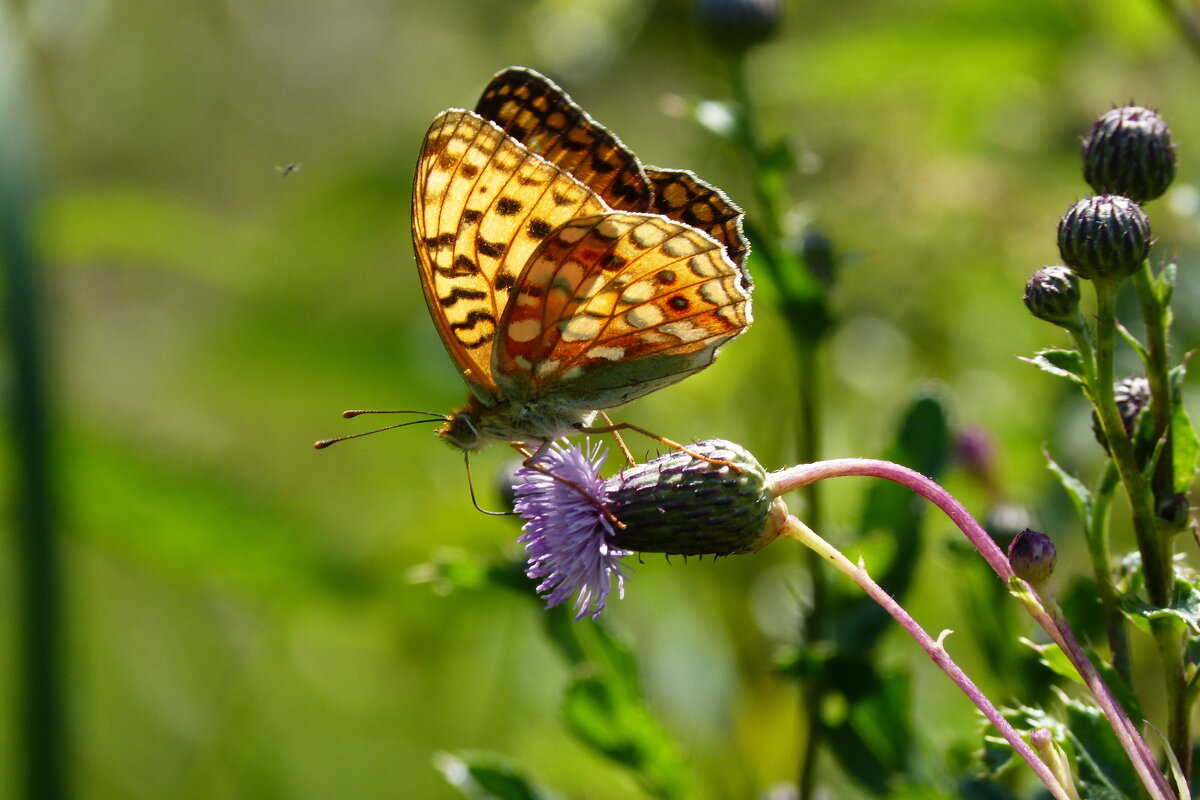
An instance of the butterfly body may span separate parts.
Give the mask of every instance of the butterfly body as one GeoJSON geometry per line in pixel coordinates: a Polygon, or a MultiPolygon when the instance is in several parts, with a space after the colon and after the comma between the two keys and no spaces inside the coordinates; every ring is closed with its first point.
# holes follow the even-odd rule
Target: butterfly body
{"type": "Polygon", "coordinates": [[[413,238],[427,304],[449,354],[473,393],[466,406],[452,413],[437,433],[463,450],[477,449],[492,440],[543,442],[589,426],[597,410],[616,406],[675,382],[709,365],[725,343],[750,325],[750,281],[742,266],[749,249],[740,233],[740,211],[718,191],[687,172],[645,169],[627,148],[584,113],[558,87],[533,71],[515,68],[496,75],[475,112],[453,109],[438,115],[427,134],[413,185],[413,238]]]}

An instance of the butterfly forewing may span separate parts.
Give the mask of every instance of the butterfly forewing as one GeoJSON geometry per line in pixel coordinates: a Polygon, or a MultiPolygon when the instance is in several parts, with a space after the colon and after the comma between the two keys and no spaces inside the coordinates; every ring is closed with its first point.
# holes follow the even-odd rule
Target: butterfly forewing
{"type": "Polygon", "coordinates": [[[492,352],[497,326],[514,285],[540,243],[565,221],[605,211],[607,206],[585,186],[472,112],[452,110],[441,113],[428,131],[415,174],[412,213],[414,242],[427,303],[447,350],[474,391],[485,401],[499,394],[492,372],[492,352]]]}
{"type": "Polygon", "coordinates": [[[652,189],[640,161],[619,139],[597,123],[558,86],[540,74],[523,68],[511,68],[496,75],[485,89],[476,107],[476,113],[494,122],[532,151],[546,158],[587,185],[612,208],[633,211],[649,211],[652,204],[652,189]]]}
{"type": "Polygon", "coordinates": [[[620,404],[679,380],[710,364],[720,347],[750,325],[749,290],[719,243],[704,232],[657,215],[614,212],[570,221],[543,242],[526,271],[501,322],[495,362],[497,378],[504,392],[529,397],[554,393],[598,409],[620,404]]]}

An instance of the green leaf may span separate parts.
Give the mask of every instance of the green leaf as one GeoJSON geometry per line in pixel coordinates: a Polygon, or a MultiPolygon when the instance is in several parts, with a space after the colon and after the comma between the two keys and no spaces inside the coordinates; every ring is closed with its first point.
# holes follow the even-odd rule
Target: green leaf
{"type": "MultiPolygon", "coordinates": [[[[1090,649],[1085,651],[1087,658],[1097,670],[1117,701],[1131,719],[1142,719],[1143,715],[1137,696],[1111,665],[1090,649]]],[[[1038,644],[1022,638],[1021,643],[1038,653],[1040,661],[1055,673],[1082,685],[1086,685],[1083,679],[1066,655],[1057,644],[1038,644]]]]}
{"type": "Polygon", "coordinates": [[[1117,323],[1116,328],[1118,332],[1129,346],[1139,358],[1139,360],[1149,368],[1151,364],[1149,354],[1145,347],[1142,344],[1124,325],[1117,323]]]}
{"type": "Polygon", "coordinates": [[[449,784],[465,796],[474,800],[555,800],[558,796],[541,789],[534,785],[519,771],[498,755],[486,753],[462,753],[456,754],[442,753],[435,758],[435,765],[449,784]]]}
{"type": "Polygon", "coordinates": [[[1173,260],[1164,265],[1160,273],[1155,277],[1153,284],[1158,301],[1165,314],[1170,314],[1169,306],[1173,295],[1177,277],[1177,263],[1173,260]]]}
{"type": "Polygon", "coordinates": [[[1175,620],[1189,628],[1193,634],[1200,633],[1200,585],[1177,576],[1175,583],[1175,595],[1172,605],[1166,608],[1149,605],[1133,594],[1122,595],[1121,602],[1122,610],[1138,628],[1148,633],[1152,631],[1150,621],[1163,619],[1175,620]]]}
{"type": "Polygon", "coordinates": [[[1069,380],[1080,385],[1084,385],[1086,373],[1083,357],[1076,350],[1054,349],[1046,349],[1038,352],[1033,359],[1022,358],[1022,360],[1032,364],[1049,373],[1069,380]]]}
{"type": "Polygon", "coordinates": [[[1176,390],[1172,392],[1171,434],[1174,483],[1173,488],[1176,493],[1186,493],[1191,487],[1196,476],[1198,455],[1200,455],[1200,440],[1184,406],[1181,392],[1176,390]]]}
{"type": "Polygon", "coordinates": [[[910,711],[911,681],[908,675],[896,670],[883,674],[878,673],[869,661],[847,657],[831,663],[831,673],[838,678],[838,686],[845,691],[833,691],[830,695],[844,697],[850,704],[844,716],[836,721],[824,720],[823,737],[845,774],[871,793],[880,796],[890,796],[890,789],[897,777],[909,772],[911,755],[910,711]]]}
{"type": "Polygon", "coordinates": [[[650,793],[658,797],[670,798],[679,796],[685,782],[687,769],[674,744],[640,702],[631,697],[619,686],[598,677],[587,677],[576,680],[568,689],[564,701],[564,715],[568,728],[587,746],[613,761],[630,769],[641,785],[650,793]]]}
{"type": "Polygon", "coordinates": [[[1081,517],[1085,520],[1090,520],[1092,508],[1092,499],[1090,491],[1081,481],[1069,473],[1056,462],[1047,449],[1043,448],[1043,452],[1049,469],[1055,475],[1075,506],[1081,517]]]}
{"type": "Polygon", "coordinates": [[[1094,706],[1073,700],[1065,700],[1068,733],[1075,750],[1076,772],[1084,797],[1105,800],[1134,799],[1142,797],[1142,785],[1135,770],[1103,712],[1094,706]]]}

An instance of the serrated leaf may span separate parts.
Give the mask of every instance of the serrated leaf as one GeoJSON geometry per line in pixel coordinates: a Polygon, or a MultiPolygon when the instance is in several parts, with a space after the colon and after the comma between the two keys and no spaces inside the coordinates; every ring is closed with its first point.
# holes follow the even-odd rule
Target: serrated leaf
{"type": "Polygon", "coordinates": [[[1138,628],[1148,633],[1152,631],[1150,621],[1165,619],[1178,621],[1181,625],[1185,625],[1194,633],[1200,633],[1200,588],[1195,583],[1177,577],[1175,581],[1175,595],[1172,605],[1166,608],[1154,606],[1146,603],[1139,598],[1129,594],[1123,595],[1121,599],[1121,609],[1138,628]]]}
{"type": "Polygon", "coordinates": [[[435,765],[449,784],[471,800],[558,800],[558,796],[540,788],[531,782],[517,769],[500,756],[487,753],[461,753],[455,754],[441,753],[435,760],[435,765]]]}
{"type": "Polygon", "coordinates": [[[1085,520],[1090,520],[1091,516],[1092,502],[1091,494],[1087,487],[1078,479],[1061,467],[1044,447],[1043,452],[1049,469],[1058,479],[1061,485],[1068,494],[1080,515],[1085,520]]]}
{"type": "Polygon", "coordinates": [[[1040,351],[1031,359],[1021,359],[1032,364],[1049,373],[1069,380],[1080,385],[1084,385],[1086,372],[1083,358],[1077,351],[1061,349],[1049,349],[1040,351]]]}

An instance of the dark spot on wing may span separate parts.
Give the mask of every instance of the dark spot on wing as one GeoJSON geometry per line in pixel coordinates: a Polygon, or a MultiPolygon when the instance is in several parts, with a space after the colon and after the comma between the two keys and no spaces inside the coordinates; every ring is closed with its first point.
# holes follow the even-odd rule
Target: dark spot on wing
{"type": "Polygon", "coordinates": [[[460,288],[454,288],[449,295],[445,296],[439,298],[439,303],[444,307],[450,307],[456,304],[460,300],[481,300],[487,298],[487,293],[482,291],[471,290],[460,288]]]}
{"type": "Polygon", "coordinates": [[[498,213],[504,216],[511,216],[521,211],[523,207],[522,203],[514,198],[508,197],[503,197],[496,203],[496,209],[498,213]]]}
{"type": "Polygon", "coordinates": [[[550,235],[552,231],[552,227],[544,220],[535,218],[531,220],[527,228],[527,232],[530,237],[537,239],[543,239],[550,235]]]}
{"type": "Polygon", "coordinates": [[[476,245],[478,252],[491,258],[499,258],[506,251],[506,245],[502,242],[491,242],[485,239],[481,236],[476,236],[476,245]]]}
{"type": "Polygon", "coordinates": [[[677,311],[685,311],[689,306],[689,301],[683,296],[678,295],[673,297],[668,301],[668,305],[673,309],[677,311]]]}

